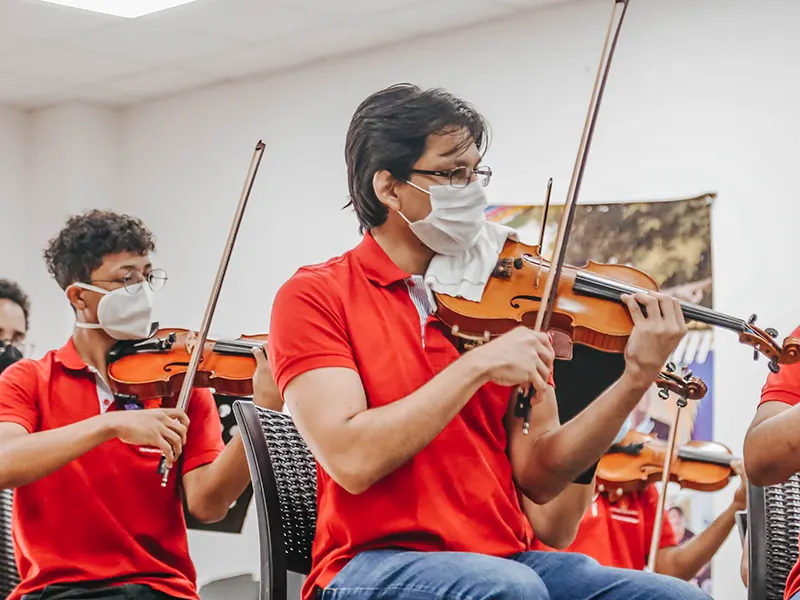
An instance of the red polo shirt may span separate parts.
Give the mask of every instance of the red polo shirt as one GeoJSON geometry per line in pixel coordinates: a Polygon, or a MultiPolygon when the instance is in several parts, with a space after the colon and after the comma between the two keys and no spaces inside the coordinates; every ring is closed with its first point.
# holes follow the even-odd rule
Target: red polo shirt
{"type": "MultiPolygon", "coordinates": [[[[762,389],[761,398],[759,406],[767,402],[775,401],[784,403],[790,406],[794,406],[800,403],[800,362],[792,365],[782,365],[778,374],[770,373],[762,389]]],[[[787,600],[800,591],[800,562],[799,560],[788,574],[785,591],[785,599],[787,600]]],[[[791,335],[800,337],[800,326],[793,331],[791,335]]]]}
{"type": "MultiPolygon", "coordinates": [[[[303,598],[310,598],[315,586],[325,587],[354,555],[366,550],[397,547],[420,551],[465,551],[505,557],[528,549],[533,533],[519,503],[506,450],[507,439],[503,421],[510,397],[510,388],[489,384],[483,386],[444,430],[414,458],[357,496],[347,493],[318,464],[318,519],[313,551],[313,568],[303,587],[303,598]]],[[[328,367],[350,368],[360,374],[369,407],[378,407],[406,397],[460,357],[459,353],[445,335],[445,329],[434,318],[421,316],[410,293],[411,277],[394,264],[368,233],[356,248],[323,264],[301,268],[279,291],[272,309],[269,351],[271,365],[281,393],[294,377],[310,370],[328,367]]]]}
{"type": "MultiPolygon", "coordinates": [[[[126,444],[116,439],[108,441],[40,480],[15,489],[12,520],[15,554],[22,581],[8,600],[53,584],[106,580],[107,585],[141,583],[177,598],[197,599],[195,570],[189,554],[178,473],[185,473],[213,461],[223,448],[221,425],[213,396],[208,390],[194,390],[187,409],[190,424],[182,457],[182,469],[172,468],[166,489],[160,486],[161,476],[157,473],[160,451],[126,444]]],[[[64,346],[38,360],[23,360],[6,369],[0,377],[0,422],[14,422],[32,433],[55,429],[116,409],[105,382],[79,357],[71,340],[64,346]]]]}
{"type": "MultiPolygon", "coordinates": [[[[592,557],[605,566],[641,570],[646,567],[658,506],[658,492],[655,485],[651,485],[643,492],[624,495],[620,500],[614,503],[609,502],[607,494],[598,494],[582,519],[576,539],[565,551],[581,553],[592,557]]],[[[677,539],[666,513],[663,518],[659,549],[677,545],[677,539]]],[[[537,540],[534,549],[545,550],[553,550],[537,540]]]]}

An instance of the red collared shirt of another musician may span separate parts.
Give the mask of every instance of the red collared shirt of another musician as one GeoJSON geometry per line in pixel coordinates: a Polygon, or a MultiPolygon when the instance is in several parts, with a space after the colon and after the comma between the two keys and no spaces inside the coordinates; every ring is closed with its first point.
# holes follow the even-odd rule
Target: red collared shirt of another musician
{"type": "MultiPolygon", "coordinates": [[[[759,405],[772,401],[782,402],[790,406],[794,406],[800,403],[800,362],[790,365],[782,365],[779,373],[770,373],[765,384],[762,389],[761,398],[759,405]]],[[[798,561],[791,570],[787,579],[784,598],[789,599],[800,591],[800,561],[798,561]]],[[[791,336],[800,336],[800,326],[792,332],[791,336]]]]}
{"type": "MultiPolygon", "coordinates": [[[[642,570],[646,567],[658,506],[658,490],[652,483],[645,491],[623,495],[618,501],[611,503],[606,494],[597,494],[581,522],[576,539],[565,551],[582,553],[594,558],[604,566],[642,570]]],[[[677,540],[668,518],[664,514],[659,549],[677,545],[677,540]]],[[[537,540],[534,544],[533,550],[553,550],[537,540]]]]}

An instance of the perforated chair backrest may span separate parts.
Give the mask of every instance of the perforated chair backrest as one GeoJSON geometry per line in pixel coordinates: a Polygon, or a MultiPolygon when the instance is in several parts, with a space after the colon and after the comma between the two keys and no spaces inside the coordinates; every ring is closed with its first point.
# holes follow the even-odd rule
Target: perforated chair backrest
{"type": "Polygon", "coordinates": [[[307,575],[311,567],[311,551],[315,532],[317,511],[316,496],[316,461],[288,415],[258,407],[246,399],[234,402],[234,413],[244,443],[253,486],[259,529],[261,556],[261,600],[286,599],[287,590],[287,570],[307,575]]]}
{"type": "Polygon", "coordinates": [[[777,485],[764,487],[748,486],[748,527],[749,563],[748,600],[782,600],[788,574],[798,559],[800,532],[800,474],[795,474],[787,481],[777,485]]]}
{"type": "Polygon", "coordinates": [[[11,528],[13,490],[8,489],[0,491],[0,598],[6,598],[19,583],[20,579],[15,561],[11,528]]]}

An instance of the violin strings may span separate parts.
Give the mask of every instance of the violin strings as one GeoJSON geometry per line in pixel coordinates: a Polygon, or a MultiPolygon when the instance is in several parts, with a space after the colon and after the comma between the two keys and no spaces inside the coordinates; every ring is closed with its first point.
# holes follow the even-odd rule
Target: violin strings
{"type": "MultiPolygon", "coordinates": [[[[620,297],[624,294],[649,293],[653,291],[630,284],[613,280],[587,272],[577,272],[574,289],[575,293],[581,293],[620,302],[620,297]]],[[[705,324],[714,325],[741,332],[748,329],[746,321],[701,306],[685,302],[680,302],[685,317],[705,324]]]]}

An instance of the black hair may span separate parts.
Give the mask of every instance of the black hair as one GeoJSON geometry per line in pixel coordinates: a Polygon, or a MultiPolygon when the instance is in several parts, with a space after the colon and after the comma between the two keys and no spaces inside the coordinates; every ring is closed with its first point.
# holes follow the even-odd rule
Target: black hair
{"type": "Polygon", "coordinates": [[[153,235],[140,219],[131,216],[110,211],[92,210],[69,218],[65,225],[56,237],[51,239],[44,252],[44,256],[48,270],[63,290],[75,282],[88,283],[92,272],[99,268],[105,256],[126,252],[142,255],[154,250],[155,244],[153,235]]]}
{"type": "Polygon", "coordinates": [[[405,83],[394,85],[374,93],[361,103],[353,115],[346,137],[345,156],[347,167],[350,200],[346,206],[352,205],[359,221],[361,233],[385,223],[388,213],[387,207],[379,201],[374,191],[373,180],[374,173],[385,170],[401,181],[409,178],[414,165],[424,153],[429,135],[445,134],[464,129],[468,134],[463,141],[464,148],[473,142],[483,154],[489,145],[489,127],[485,119],[472,105],[440,88],[424,90],[417,86],[405,83]]]}
{"type": "Polygon", "coordinates": [[[30,304],[28,296],[23,291],[17,283],[7,279],[0,279],[0,299],[6,299],[16,304],[22,309],[25,320],[26,328],[28,328],[29,320],[30,304]]]}

